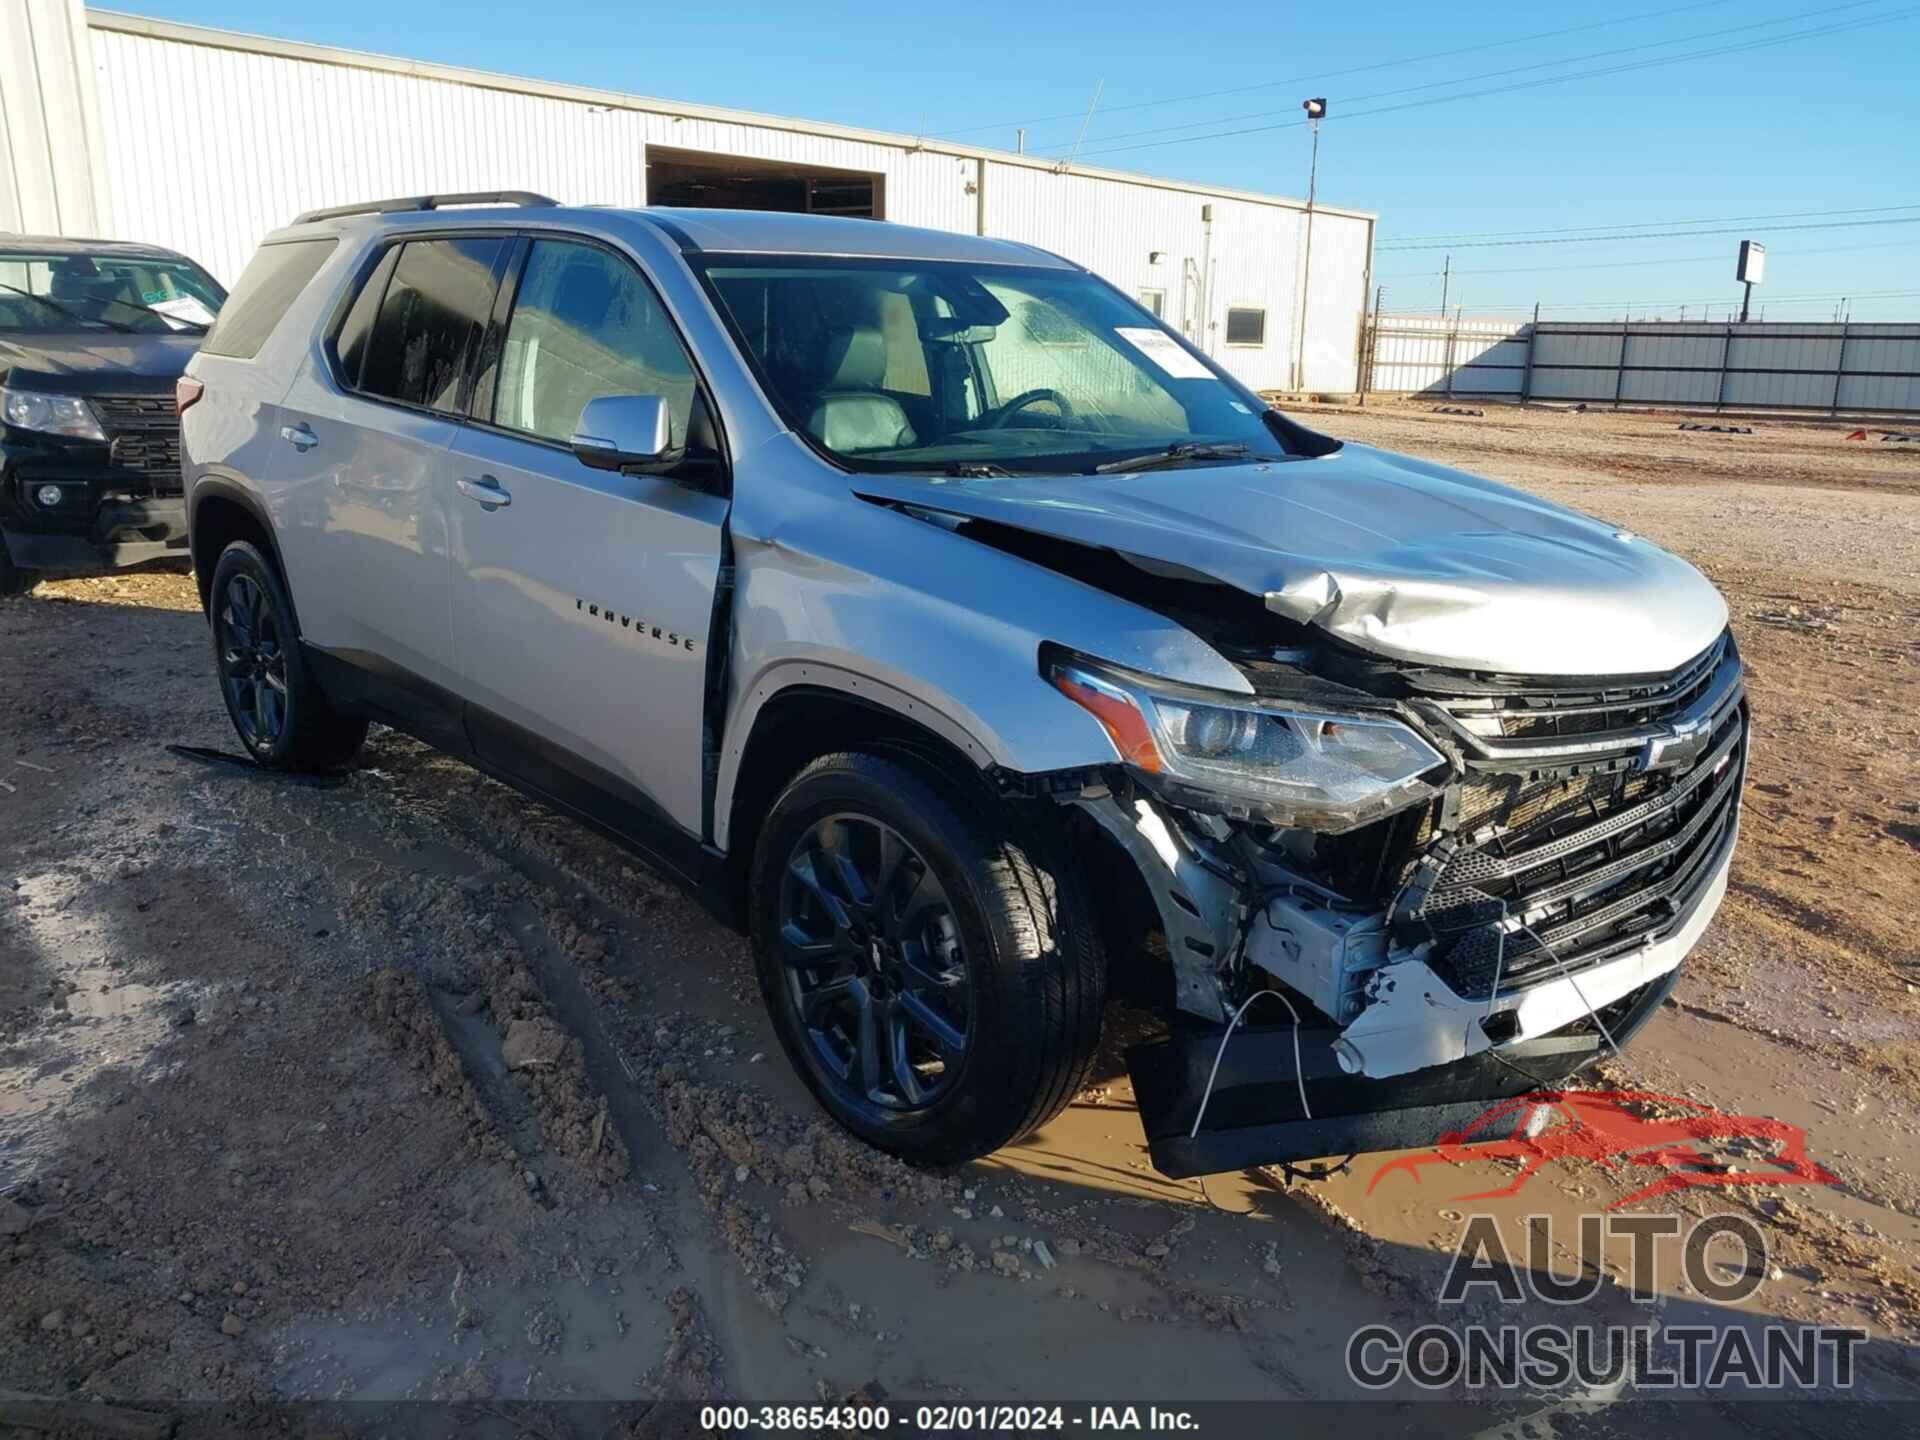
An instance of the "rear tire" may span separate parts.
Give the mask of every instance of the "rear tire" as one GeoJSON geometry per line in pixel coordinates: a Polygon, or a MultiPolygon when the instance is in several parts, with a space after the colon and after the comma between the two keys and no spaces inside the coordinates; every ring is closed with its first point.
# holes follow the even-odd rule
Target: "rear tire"
{"type": "Polygon", "coordinates": [[[5,546],[4,539],[0,539],[0,598],[8,598],[26,595],[35,587],[41,578],[38,572],[20,569],[13,564],[5,546]]]}
{"type": "Polygon", "coordinates": [[[368,722],[342,716],[327,702],[304,659],[285,586],[272,562],[253,544],[236,540],[220,554],[209,590],[209,613],[220,689],[234,727],[249,754],[264,768],[293,771],[336,770],[349,762],[364,743],[368,722]]]}
{"type": "Polygon", "coordinates": [[[1084,1084],[1098,1046],[1105,1002],[1105,965],[1078,871],[1049,818],[1023,818],[983,789],[953,778],[913,752],[828,754],[805,767],[775,802],[754,848],[749,905],[759,981],[784,1049],[814,1094],[838,1122],[869,1143],[921,1164],[946,1165],[977,1158],[1014,1142],[1052,1119],[1084,1084]]]}

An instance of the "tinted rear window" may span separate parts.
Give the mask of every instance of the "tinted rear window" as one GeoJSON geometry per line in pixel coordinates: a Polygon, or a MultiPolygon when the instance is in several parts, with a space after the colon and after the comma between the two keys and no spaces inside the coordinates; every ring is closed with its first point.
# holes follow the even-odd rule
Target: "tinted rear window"
{"type": "Polygon", "coordinates": [[[368,342],[360,386],[365,393],[446,412],[457,410],[467,354],[483,335],[494,300],[496,266],[509,242],[503,239],[476,237],[414,241],[403,245],[368,342]]]}
{"type": "Polygon", "coordinates": [[[200,348],[210,354],[249,359],[256,356],[262,345],[338,243],[334,238],[273,243],[260,248],[245,269],[200,348]]]}

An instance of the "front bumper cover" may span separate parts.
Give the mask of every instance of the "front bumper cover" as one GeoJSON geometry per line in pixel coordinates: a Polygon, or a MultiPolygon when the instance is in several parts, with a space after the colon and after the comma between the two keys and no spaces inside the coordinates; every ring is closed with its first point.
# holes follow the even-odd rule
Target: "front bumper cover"
{"type": "Polygon", "coordinates": [[[1729,843],[1712,880],[1668,937],[1609,963],[1527,988],[1514,1038],[1493,1044],[1478,1023],[1488,1006],[1452,995],[1436,976],[1421,997],[1425,1033],[1458,1036],[1463,1045],[1424,1067],[1385,1078],[1350,1072],[1333,1047],[1341,1032],[1331,1028],[1299,1031],[1299,1078],[1295,1074],[1294,1030],[1288,1026],[1242,1026],[1221,1051],[1225,1025],[1198,1025],[1183,1015],[1173,1036],[1129,1049],[1126,1057],[1153,1164],[1174,1179],[1323,1156],[1430,1145],[1446,1131],[1458,1131],[1498,1101],[1558,1084],[1607,1053],[1598,1029],[1578,1027],[1591,1008],[1611,1016],[1605,1028],[1622,1045],[1649,1020],[1678,983],[1681,963],[1710,922],[1724,894],[1732,850],[1729,843]],[[1301,1109],[1303,1085],[1311,1115],[1301,1109]]]}

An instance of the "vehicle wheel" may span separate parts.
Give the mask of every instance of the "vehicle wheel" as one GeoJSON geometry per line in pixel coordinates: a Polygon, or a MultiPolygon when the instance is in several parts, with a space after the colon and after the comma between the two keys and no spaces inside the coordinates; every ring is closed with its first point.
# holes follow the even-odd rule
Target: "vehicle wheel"
{"type": "Polygon", "coordinates": [[[36,586],[40,578],[39,572],[20,569],[13,564],[5,548],[4,541],[0,541],[0,598],[20,596],[27,594],[36,586]]]}
{"type": "Polygon", "coordinates": [[[984,792],[972,792],[910,753],[852,753],[823,756],[804,769],[778,798],[762,829],[752,864],[750,908],[759,979],[784,1049],[820,1101],[839,1122],[870,1143],[918,1162],[946,1165],[988,1154],[1052,1119],[1083,1084],[1098,1044],[1105,996],[1105,968],[1077,869],[1048,826],[1018,824],[1008,808],[984,792]]]}
{"type": "Polygon", "coordinates": [[[210,587],[212,631],[219,682],[228,712],[245,747],[260,765],[281,770],[325,770],[341,767],[353,757],[364,741],[368,723],[343,717],[330,707],[304,662],[284,585],[272,563],[252,543],[233,542],[220,554],[210,587]]]}

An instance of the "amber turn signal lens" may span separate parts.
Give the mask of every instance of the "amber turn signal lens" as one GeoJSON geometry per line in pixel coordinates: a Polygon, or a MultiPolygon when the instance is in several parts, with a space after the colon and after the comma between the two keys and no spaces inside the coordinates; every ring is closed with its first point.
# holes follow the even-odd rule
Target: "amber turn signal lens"
{"type": "Polygon", "coordinates": [[[1094,682],[1068,668],[1062,667],[1052,671],[1051,684],[1096,718],[1111,738],[1123,761],[1147,773],[1161,773],[1163,765],[1145,717],[1131,699],[1094,682]]]}

